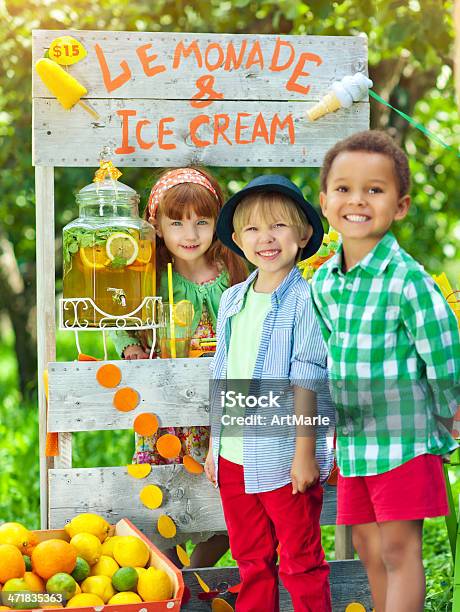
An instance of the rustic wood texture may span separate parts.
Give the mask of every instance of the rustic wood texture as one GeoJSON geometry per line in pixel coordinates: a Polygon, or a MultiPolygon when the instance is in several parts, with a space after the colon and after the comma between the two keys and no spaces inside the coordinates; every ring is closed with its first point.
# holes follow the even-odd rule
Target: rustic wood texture
{"type": "MultiPolygon", "coordinates": [[[[133,478],[127,472],[126,467],[57,469],[49,471],[50,501],[50,528],[59,528],[79,513],[92,512],[102,515],[112,524],[124,517],[129,519],[161,549],[169,548],[173,542],[182,542],[192,534],[213,531],[222,531],[226,529],[218,491],[211,486],[204,475],[192,475],[185,470],[182,465],[169,465],[165,466],[153,466],[150,474],[144,479],[133,478]],[[139,499],[139,494],[143,487],[150,484],[157,484],[163,492],[163,502],[160,508],[153,510],[146,508],[139,499]],[[158,535],[156,528],[156,521],[160,515],[166,513],[176,522],[179,535],[175,540],[166,540],[158,535]]],[[[336,487],[326,486],[321,521],[323,525],[335,524],[335,512],[336,487]]]]}
{"type": "Polygon", "coordinates": [[[337,525],[335,529],[335,557],[337,560],[354,559],[354,549],[352,541],[352,533],[351,526],[341,525],[337,525]]]}
{"type": "Polygon", "coordinates": [[[55,283],[54,270],[55,264],[54,251],[54,171],[53,167],[43,167],[35,169],[36,213],[36,272],[37,294],[37,338],[38,366],[38,412],[39,434],[40,480],[40,500],[41,528],[47,528],[48,496],[48,486],[47,471],[52,465],[52,459],[45,457],[47,425],[47,410],[43,376],[43,372],[47,367],[48,362],[55,360],[55,283]]]}
{"type": "MultiPolygon", "coordinates": [[[[84,45],[88,53],[86,58],[69,67],[69,73],[88,89],[88,98],[139,98],[171,100],[190,99],[197,93],[196,80],[201,76],[210,74],[215,77],[214,89],[228,100],[318,100],[326,91],[332,82],[355,72],[367,70],[367,38],[360,36],[297,36],[172,33],[47,30],[35,30],[33,34],[33,64],[44,55],[55,38],[61,36],[73,36],[84,45]],[[123,73],[121,62],[125,61],[131,76],[124,84],[110,91],[105,87],[100,62],[97,57],[96,44],[100,47],[113,80],[123,73]],[[289,91],[286,86],[303,52],[320,56],[321,63],[309,60],[301,68],[310,76],[301,76],[296,80],[301,87],[311,86],[307,94],[293,90],[289,91]],[[179,67],[173,68],[173,60],[177,46],[182,42],[186,47],[195,40],[202,60],[201,68],[193,51],[187,59],[182,56],[179,67]],[[146,51],[148,55],[156,54],[157,58],[149,67],[164,66],[165,70],[151,76],[146,75],[137,50],[145,45],[151,45],[146,51]],[[225,61],[229,44],[233,45],[237,56],[243,51],[241,66],[237,68],[232,64],[225,70],[225,61]],[[278,39],[283,40],[277,66],[290,65],[284,70],[271,70],[271,62],[278,39]],[[260,46],[263,62],[247,65],[251,50],[256,45],[260,46]],[[218,46],[224,51],[224,61],[221,67],[214,69],[218,62],[220,53],[218,46]]],[[[50,94],[34,70],[33,79],[33,97],[50,98],[50,94]]]]}
{"type": "Polygon", "coordinates": [[[194,109],[185,101],[158,101],[127,99],[90,99],[91,106],[101,115],[98,121],[91,120],[88,114],[78,106],[68,111],[64,110],[55,99],[35,99],[34,104],[34,165],[75,166],[96,166],[103,146],[108,146],[114,151],[113,160],[116,165],[142,167],[199,164],[218,166],[240,166],[269,167],[320,166],[327,150],[338,140],[369,127],[369,102],[354,103],[352,107],[329,114],[312,123],[306,117],[306,112],[314,102],[278,102],[230,101],[216,102],[204,109],[194,109]],[[134,149],[128,154],[117,152],[123,141],[123,115],[116,114],[127,110],[134,111],[136,115],[125,120],[128,126],[128,145],[134,149]],[[158,145],[158,123],[162,117],[169,117],[175,120],[164,126],[173,133],[164,137],[162,148],[158,145]],[[252,142],[254,125],[258,114],[262,113],[268,137],[259,136],[252,142]],[[214,122],[224,122],[223,116],[229,116],[229,126],[224,132],[230,143],[221,135],[214,137],[214,122]],[[151,147],[142,149],[136,139],[137,124],[142,120],[151,122],[142,127],[141,136],[145,142],[156,142],[151,147]],[[208,117],[196,130],[197,147],[190,134],[190,121],[201,115],[208,117]],[[239,142],[248,141],[248,144],[237,144],[238,113],[248,113],[240,117],[240,131],[239,142]],[[282,126],[285,120],[292,122],[283,128],[274,119],[276,114],[282,126]],[[175,148],[166,149],[166,144],[175,148]],[[205,147],[202,143],[211,143],[205,147]],[[273,128],[273,139],[270,135],[273,128]]]}
{"type": "Polygon", "coordinates": [[[49,403],[48,426],[50,431],[68,432],[119,429],[131,429],[135,416],[143,412],[152,412],[157,415],[161,426],[209,425],[209,359],[158,359],[153,362],[145,360],[104,362],[58,362],[49,364],[49,403]],[[133,387],[139,394],[141,399],[137,408],[130,412],[120,412],[113,405],[113,399],[116,389],[108,389],[101,386],[96,379],[96,373],[103,363],[114,363],[122,371],[122,379],[119,387],[133,387]]]}
{"type": "MultiPolygon", "coordinates": [[[[365,571],[360,561],[350,560],[346,561],[330,561],[330,577],[333,612],[343,612],[348,605],[353,602],[361,603],[368,611],[372,610],[372,601],[365,571]]],[[[225,568],[208,568],[196,570],[202,579],[213,589],[218,588],[225,591],[226,585],[232,586],[240,582],[239,572],[235,566],[225,568]]],[[[190,602],[181,608],[185,612],[202,612],[209,609],[208,604],[199,600],[197,596],[202,590],[198,583],[192,569],[183,569],[184,583],[190,588],[192,596],[190,602]]],[[[281,583],[280,588],[280,612],[292,612],[293,608],[289,595],[281,583]]],[[[222,597],[234,606],[236,597],[230,594],[226,594],[222,597]]]]}

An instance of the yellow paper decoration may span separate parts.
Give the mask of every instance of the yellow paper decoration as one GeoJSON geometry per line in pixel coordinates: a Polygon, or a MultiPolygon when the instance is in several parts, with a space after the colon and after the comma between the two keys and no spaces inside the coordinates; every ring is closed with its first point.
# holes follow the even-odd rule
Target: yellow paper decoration
{"type": "Polygon", "coordinates": [[[75,64],[85,58],[87,54],[85,47],[80,42],[74,38],[69,36],[62,36],[53,40],[49,48],[48,55],[50,59],[61,65],[67,66],[75,64]]]}
{"type": "Polygon", "coordinates": [[[112,161],[104,160],[100,160],[100,167],[95,173],[94,177],[93,182],[102,182],[108,177],[116,181],[123,173],[114,166],[112,161]]]}
{"type": "Polygon", "coordinates": [[[130,464],[126,466],[129,475],[135,478],[140,479],[144,478],[150,474],[151,470],[151,464],[130,464]]]}
{"type": "Polygon", "coordinates": [[[154,485],[147,485],[141,490],[140,494],[140,498],[142,502],[147,508],[151,509],[155,509],[161,506],[163,499],[163,494],[161,490],[158,486],[154,485]]]}

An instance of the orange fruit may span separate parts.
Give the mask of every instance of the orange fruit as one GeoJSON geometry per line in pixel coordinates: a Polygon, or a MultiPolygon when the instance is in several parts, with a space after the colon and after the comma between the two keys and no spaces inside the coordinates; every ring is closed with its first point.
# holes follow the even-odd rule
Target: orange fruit
{"type": "Polygon", "coordinates": [[[4,583],[13,578],[22,578],[25,572],[25,563],[21,553],[17,547],[10,544],[2,544],[0,547],[0,582],[4,583]]]}
{"type": "Polygon", "coordinates": [[[23,554],[27,554],[30,558],[34,549],[39,542],[38,538],[36,534],[32,532],[29,532],[29,541],[28,545],[24,548],[23,554]]]}
{"type": "Polygon", "coordinates": [[[149,262],[152,256],[152,244],[150,240],[140,240],[138,244],[139,248],[137,258],[134,263],[134,265],[150,263],[149,262]]]}
{"type": "Polygon", "coordinates": [[[62,572],[71,574],[76,565],[77,553],[76,549],[67,542],[63,540],[55,539],[50,539],[42,542],[37,545],[32,554],[32,566],[34,573],[47,580],[56,573],[62,572]]]}
{"type": "Polygon", "coordinates": [[[31,591],[36,592],[45,592],[45,584],[41,577],[36,574],[32,572],[27,572],[27,570],[24,574],[23,578],[26,583],[31,591]]]}
{"type": "Polygon", "coordinates": [[[79,252],[81,260],[85,267],[89,268],[98,269],[102,269],[110,263],[110,260],[108,259],[106,251],[103,245],[98,245],[91,247],[81,247],[79,252]]]}

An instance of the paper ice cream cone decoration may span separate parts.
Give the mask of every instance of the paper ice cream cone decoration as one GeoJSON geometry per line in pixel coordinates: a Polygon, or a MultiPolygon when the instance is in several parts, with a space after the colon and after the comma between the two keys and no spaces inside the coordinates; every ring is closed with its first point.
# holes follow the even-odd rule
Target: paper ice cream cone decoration
{"type": "Polygon", "coordinates": [[[353,102],[357,102],[365,97],[370,87],[374,84],[367,76],[361,73],[357,73],[352,76],[346,76],[340,81],[333,82],[331,89],[320,101],[307,111],[307,115],[310,121],[314,121],[327,114],[335,111],[341,108],[348,108],[352,106],[353,102]]]}

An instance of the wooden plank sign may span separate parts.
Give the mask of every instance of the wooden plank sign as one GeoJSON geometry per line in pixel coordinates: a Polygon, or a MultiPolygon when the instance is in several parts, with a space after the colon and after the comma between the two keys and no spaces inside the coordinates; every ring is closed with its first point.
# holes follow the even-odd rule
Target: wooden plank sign
{"type": "MultiPolygon", "coordinates": [[[[334,81],[367,69],[367,40],[363,37],[344,37],[160,33],[81,31],[39,31],[33,33],[33,63],[42,57],[57,37],[70,35],[83,45],[88,55],[80,61],[64,68],[89,91],[85,99],[100,117],[96,120],[77,104],[69,110],[65,110],[43,84],[36,73],[33,78],[33,148],[34,164],[40,166],[96,166],[104,145],[113,149],[115,165],[146,167],[199,163],[218,166],[320,166],[326,150],[340,138],[369,127],[369,105],[367,100],[328,115],[313,123],[309,122],[304,113],[327,92],[334,81]]],[[[72,49],[64,45],[58,52],[72,54],[72,49]]]]}

